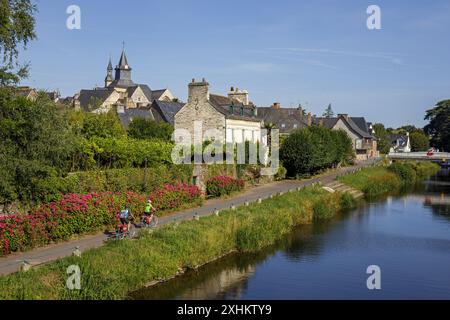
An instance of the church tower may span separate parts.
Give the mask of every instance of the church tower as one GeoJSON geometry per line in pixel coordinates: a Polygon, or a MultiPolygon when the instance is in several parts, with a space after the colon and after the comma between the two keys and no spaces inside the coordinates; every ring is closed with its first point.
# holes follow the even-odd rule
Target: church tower
{"type": "Polygon", "coordinates": [[[113,81],[113,77],[112,75],[113,69],[111,61],[111,59],[109,59],[109,63],[107,69],[107,76],[105,78],[105,87],[108,87],[113,81]]]}
{"type": "Polygon", "coordinates": [[[131,72],[132,68],[129,66],[125,52],[125,50],[123,50],[118,64],[115,69],[115,81],[114,81],[117,86],[122,86],[126,87],[134,85],[133,81],[131,79],[131,72]]]}

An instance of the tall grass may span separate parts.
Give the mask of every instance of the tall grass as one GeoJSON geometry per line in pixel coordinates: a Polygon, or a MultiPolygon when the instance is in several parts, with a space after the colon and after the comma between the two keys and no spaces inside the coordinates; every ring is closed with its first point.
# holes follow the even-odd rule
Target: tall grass
{"type": "Polygon", "coordinates": [[[194,268],[232,251],[255,251],[273,243],[297,225],[310,223],[317,219],[328,219],[354,202],[350,195],[330,194],[318,187],[311,187],[290,193],[247,206],[221,212],[219,216],[210,216],[202,218],[198,221],[193,220],[168,225],[148,234],[144,234],[135,240],[127,240],[110,243],[102,247],[85,251],[81,257],[68,257],[28,272],[9,275],[0,278],[0,299],[121,299],[127,297],[128,292],[139,289],[152,281],[168,279],[186,268],[194,268]],[[65,285],[67,277],[66,270],[69,265],[78,265],[81,271],[81,290],[68,290],[65,285]]]}
{"type": "Polygon", "coordinates": [[[431,162],[418,162],[407,161],[403,162],[397,162],[390,165],[389,166],[383,165],[367,168],[355,173],[345,175],[339,178],[339,180],[348,185],[364,192],[369,199],[373,199],[392,192],[400,191],[403,187],[412,185],[418,181],[422,180],[428,176],[437,173],[440,167],[436,164],[431,162]]]}

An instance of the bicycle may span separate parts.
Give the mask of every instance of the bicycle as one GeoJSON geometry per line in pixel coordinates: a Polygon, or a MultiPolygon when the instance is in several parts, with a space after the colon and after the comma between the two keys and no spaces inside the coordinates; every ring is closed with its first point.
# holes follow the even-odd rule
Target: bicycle
{"type": "Polygon", "coordinates": [[[130,227],[129,229],[127,224],[118,223],[116,230],[111,233],[107,236],[107,240],[122,240],[128,238],[130,239],[135,237],[137,232],[136,233],[136,228],[134,224],[130,222],[130,227]]]}
{"type": "Polygon", "coordinates": [[[145,214],[141,217],[141,221],[139,225],[142,228],[154,228],[158,225],[159,219],[155,214],[154,211],[151,215],[147,215],[145,214]]]}

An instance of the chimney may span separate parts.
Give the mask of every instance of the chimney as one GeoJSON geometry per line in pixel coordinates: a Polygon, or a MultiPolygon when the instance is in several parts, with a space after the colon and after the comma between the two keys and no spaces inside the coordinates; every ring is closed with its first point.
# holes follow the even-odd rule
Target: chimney
{"type": "Polygon", "coordinates": [[[311,126],[312,124],[312,116],[310,111],[307,116],[307,122],[308,126],[311,126]]]}
{"type": "Polygon", "coordinates": [[[239,88],[237,88],[231,87],[229,92],[228,93],[228,98],[233,99],[234,99],[245,105],[249,105],[249,100],[248,95],[249,95],[247,90],[239,90],[239,88]]]}
{"type": "Polygon", "coordinates": [[[280,109],[281,107],[280,103],[279,102],[275,102],[274,104],[273,102],[272,108],[275,109],[280,109]]]}
{"type": "Polygon", "coordinates": [[[205,81],[204,77],[201,82],[196,82],[194,78],[192,81],[188,86],[188,103],[192,103],[195,101],[205,101],[209,100],[209,83],[205,81]]]}
{"type": "Polygon", "coordinates": [[[348,120],[348,114],[338,114],[338,117],[342,117],[346,120],[348,120]]]}

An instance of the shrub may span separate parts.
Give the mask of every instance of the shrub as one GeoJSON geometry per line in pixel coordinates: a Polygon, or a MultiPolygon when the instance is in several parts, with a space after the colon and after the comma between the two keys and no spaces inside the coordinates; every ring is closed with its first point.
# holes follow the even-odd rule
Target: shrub
{"type": "Polygon", "coordinates": [[[386,172],[386,174],[381,176],[376,176],[370,179],[364,187],[362,191],[365,193],[368,198],[375,198],[400,189],[402,184],[402,182],[397,175],[393,174],[395,173],[386,172]]]}
{"type": "Polygon", "coordinates": [[[333,193],[335,194],[330,194],[323,196],[322,201],[317,201],[313,206],[313,220],[324,220],[329,219],[338,213],[342,209],[341,204],[342,206],[342,196],[338,193],[333,193]]]}
{"type": "Polygon", "coordinates": [[[342,162],[350,162],[353,155],[351,139],[343,132],[331,130],[320,126],[314,126],[296,131],[286,138],[281,147],[280,152],[280,158],[287,170],[288,176],[306,176],[336,165],[342,162]]]}
{"type": "Polygon", "coordinates": [[[344,192],[341,197],[341,206],[342,210],[347,211],[356,208],[357,204],[357,200],[351,194],[347,192],[344,192]]]}
{"type": "Polygon", "coordinates": [[[286,168],[285,168],[281,165],[280,165],[277,172],[275,176],[275,178],[277,181],[284,180],[286,177],[287,172],[286,168]]]}
{"type": "Polygon", "coordinates": [[[140,195],[133,193],[103,193],[101,194],[91,193],[86,195],[72,194],[63,195],[60,200],[46,204],[41,205],[32,209],[28,214],[20,215],[9,215],[0,217],[0,254],[5,254],[16,251],[28,249],[36,246],[43,245],[59,240],[69,239],[73,235],[96,231],[100,230],[106,226],[111,226],[116,222],[118,213],[125,203],[128,203],[131,211],[142,212],[145,202],[145,198],[140,195]]]}
{"type": "Polygon", "coordinates": [[[207,194],[211,196],[218,197],[231,194],[233,192],[242,190],[244,187],[244,181],[240,179],[234,179],[230,177],[226,176],[219,176],[211,178],[207,182],[207,194]]]}
{"type": "MultiPolygon", "coordinates": [[[[144,210],[145,196],[131,192],[121,193],[105,192],[103,193],[90,193],[85,195],[75,194],[68,194],[61,196],[59,200],[37,206],[24,215],[14,215],[0,216],[0,255],[44,245],[60,240],[66,240],[75,235],[98,231],[111,226],[118,220],[118,214],[126,202],[137,219],[144,210]]],[[[180,183],[175,185],[166,184],[161,190],[154,191],[149,197],[153,200],[156,209],[162,211],[176,210],[185,206],[191,206],[201,204],[202,196],[199,187],[180,183]]]]}
{"type": "Polygon", "coordinates": [[[139,168],[117,169],[89,171],[73,173],[65,177],[52,177],[44,179],[36,179],[31,182],[34,184],[34,195],[32,200],[36,200],[45,203],[59,199],[61,194],[74,193],[78,193],[83,194],[93,192],[122,192],[129,191],[148,194],[160,188],[167,184],[188,183],[191,181],[192,171],[192,166],[188,165],[159,165],[151,168],[139,168]]]}
{"type": "Polygon", "coordinates": [[[415,182],[416,178],[416,171],[414,170],[412,165],[408,163],[403,163],[395,162],[388,167],[388,170],[398,175],[402,180],[405,184],[412,184],[415,182]]]}
{"type": "Polygon", "coordinates": [[[141,118],[135,118],[130,124],[128,130],[128,135],[133,138],[138,139],[150,139],[155,138],[170,141],[174,130],[173,126],[167,123],[163,122],[157,122],[153,120],[149,119],[141,118]]]}
{"type": "Polygon", "coordinates": [[[201,191],[198,187],[194,185],[189,185],[181,183],[175,185],[167,184],[161,189],[157,190],[151,194],[149,198],[152,199],[155,208],[158,212],[172,210],[181,208],[188,204],[191,206],[200,205],[202,201],[202,195],[201,191]]]}

